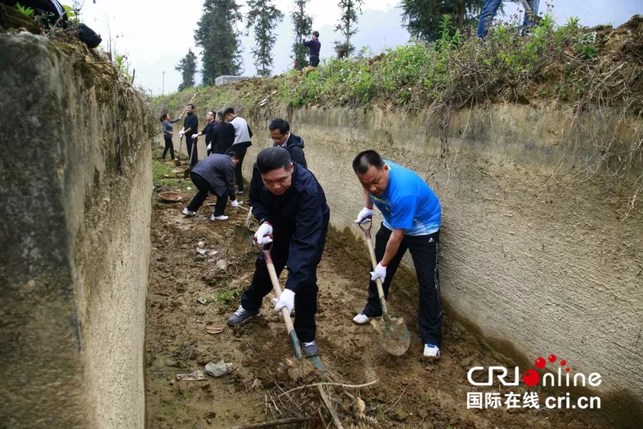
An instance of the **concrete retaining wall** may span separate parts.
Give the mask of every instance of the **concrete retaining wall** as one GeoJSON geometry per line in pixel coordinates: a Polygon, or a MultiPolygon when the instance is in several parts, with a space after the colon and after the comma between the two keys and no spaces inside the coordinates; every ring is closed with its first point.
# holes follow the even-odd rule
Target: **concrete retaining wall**
{"type": "Polygon", "coordinates": [[[130,86],[119,81],[112,66],[83,47],[64,46],[39,36],[2,34],[0,40],[0,132],[4,149],[0,162],[0,243],[0,351],[0,426],[15,428],[142,428],[144,424],[144,388],[143,381],[144,323],[150,244],[149,234],[152,186],[147,114],[144,102],[130,86]]]}
{"type": "MultiPolygon", "coordinates": [[[[388,158],[416,170],[439,195],[443,208],[441,267],[442,295],[454,316],[478,331],[498,350],[521,365],[522,371],[532,367],[536,357],[554,354],[566,360],[575,372],[599,372],[604,380],[597,391],[618,415],[634,417],[640,414],[643,389],[641,330],[643,326],[643,212],[638,201],[635,180],[642,172],[641,148],[642,122],[605,109],[578,114],[570,109],[511,105],[453,113],[444,129],[444,115],[429,111],[416,115],[379,110],[306,108],[294,111],[278,105],[245,112],[258,138],[249,151],[244,166],[246,178],[258,151],[270,143],[261,138],[271,118],[282,117],[290,121],[293,132],[304,137],[307,163],[323,185],[331,205],[333,226],[359,232],[351,223],[362,206],[361,188],[351,169],[351,161],[358,152],[371,147],[388,158]]],[[[410,305],[407,320],[415,320],[415,307],[410,305]]],[[[409,299],[415,303],[415,292],[409,291],[409,299]]],[[[397,284],[398,290],[410,287],[397,284]]]]}

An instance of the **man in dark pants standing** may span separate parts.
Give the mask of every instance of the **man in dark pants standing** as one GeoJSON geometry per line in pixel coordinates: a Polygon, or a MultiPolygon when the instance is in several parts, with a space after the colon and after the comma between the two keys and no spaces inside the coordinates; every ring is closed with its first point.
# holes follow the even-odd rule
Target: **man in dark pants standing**
{"type": "Polygon", "coordinates": [[[439,288],[438,261],[439,233],[441,218],[441,207],[437,196],[421,177],[414,172],[390,161],[382,159],[378,153],[369,149],[358,154],[353,161],[353,168],[364,190],[365,200],[364,207],[357,216],[356,223],[360,223],[373,216],[373,203],[382,211],[384,221],[376,235],[375,254],[379,263],[373,272],[369,283],[367,303],[362,311],[353,318],[355,324],[367,324],[372,317],[380,317],[382,313],[375,282],[377,278],[382,280],[385,297],[388,297],[389,289],[395,273],[407,249],[410,250],[419,284],[419,300],[418,323],[424,346],[423,356],[428,359],[440,359],[442,313],[439,288]]]}
{"type": "Polygon", "coordinates": [[[283,119],[278,118],[271,121],[269,125],[270,137],[272,140],[274,146],[280,146],[284,148],[289,152],[292,161],[301,165],[305,168],[307,168],[307,164],[304,153],[304,139],[290,132],[289,123],[283,119]]]}
{"type": "Polygon", "coordinates": [[[237,193],[243,193],[244,186],[242,174],[242,164],[248,147],[252,145],[251,139],[252,135],[252,132],[246,120],[241,117],[236,115],[232,107],[228,107],[223,112],[225,120],[233,125],[235,132],[235,138],[231,149],[237,154],[239,161],[235,170],[235,178],[237,189],[237,193]]]}
{"type": "Polygon", "coordinates": [[[318,39],[319,37],[319,31],[313,31],[311,40],[307,40],[305,35],[302,36],[303,45],[309,48],[310,66],[317,67],[320,61],[320,56],[319,58],[320,52],[321,44],[318,39]]]}
{"type": "Polygon", "coordinates": [[[186,107],[186,116],[184,119],[183,128],[179,132],[179,136],[181,137],[185,136],[186,140],[186,147],[188,155],[190,158],[190,166],[193,167],[198,162],[197,139],[193,139],[191,135],[198,133],[198,119],[194,111],[195,108],[193,104],[188,104],[186,107]],[[191,154],[193,150],[195,154],[191,154]]]}
{"type": "MultiPolygon", "coordinates": [[[[316,330],[315,319],[318,289],[316,271],[324,248],[330,213],[323,190],[313,174],[300,165],[293,163],[287,151],[280,147],[271,147],[261,151],[254,166],[249,195],[253,213],[261,224],[253,237],[260,246],[272,242],[271,254],[277,275],[288,265],[288,277],[283,291],[275,306],[276,312],[286,307],[290,312],[296,304],[297,312],[294,322],[294,328],[302,346],[304,356],[314,356],[320,352],[315,340],[316,330]]],[[[228,326],[237,326],[258,315],[262,300],[273,288],[263,255],[256,259],[254,276],[250,285],[241,295],[241,304],[227,322],[228,326]]]]}
{"type": "Polygon", "coordinates": [[[229,219],[224,213],[228,198],[230,198],[232,207],[236,209],[239,205],[234,192],[232,181],[234,169],[238,161],[238,159],[233,151],[225,155],[221,154],[213,154],[205,158],[195,165],[190,174],[191,179],[198,191],[187,207],[182,212],[184,216],[189,217],[196,216],[197,211],[203,203],[209,193],[215,194],[217,198],[213,213],[209,219],[213,221],[220,221],[229,219]]]}

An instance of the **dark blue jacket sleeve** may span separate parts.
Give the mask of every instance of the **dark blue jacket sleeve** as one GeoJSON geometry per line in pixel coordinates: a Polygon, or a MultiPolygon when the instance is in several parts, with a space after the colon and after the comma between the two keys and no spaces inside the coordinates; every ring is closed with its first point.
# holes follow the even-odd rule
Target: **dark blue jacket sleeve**
{"type": "Polygon", "coordinates": [[[319,195],[315,193],[303,193],[300,198],[297,210],[294,233],[290,243],[288,263],[288,278],[285,287],[296,293],[301,285],[311,284],[311,276],[315,272],[325,241],[325,224],[324,213],[319,195]]]}
{"type": "Polygon", "coordinates": [[[251,205],[253,214],[259,222],[266,220],[270,221],[268,208],[261,202],[260,197],[260,191],[263,184],[261,178],[260,174],[256,165],[254,165],[252,178],[250,183],[249,198],[250,205],[251,205]]]}

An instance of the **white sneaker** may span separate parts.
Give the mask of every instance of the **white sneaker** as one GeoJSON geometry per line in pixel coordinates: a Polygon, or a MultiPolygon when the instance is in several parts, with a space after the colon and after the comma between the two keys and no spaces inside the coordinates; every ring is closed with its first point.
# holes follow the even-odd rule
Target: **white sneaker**
{"type": "Polygon", "coordinates": [[[210,220],[215,221],[221,221],[228,220],[230,216],[222,215],[214,216],[216,215],[211,215],[210,220]]]}
{"type": "Polygon", "coordinates": [[[182,212],[183,215],[187,217],[191,217],[196,216],[197,213],[193,211],[188,210],[188,209],[189,208],[185,207],[182,212]]]}
{"type": "Polygon", "coordinates": [[[438,360],[441,356],[439,347],[435,345],[431,344],[425,344],[424,346],[423,357],[429,359],[438,360]]]}
{"type": "Polygon", "coordinates": [[[355,324],[362,325],[369,323],[371,318],[362,313],[359,313],[352,319],[355,324]]]}

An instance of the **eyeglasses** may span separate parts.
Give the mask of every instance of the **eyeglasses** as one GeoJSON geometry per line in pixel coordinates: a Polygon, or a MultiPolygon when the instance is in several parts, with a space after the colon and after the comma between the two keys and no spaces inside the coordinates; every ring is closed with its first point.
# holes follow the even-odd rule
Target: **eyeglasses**
{"type": "Polygon", "coordinates": [[[287,138],[288,134],[287,132],[286,134],[285,134],[281,136],[277,137],[270,135],[269,137],[272,141],[277,142],[282,142],[287,138]]]}

